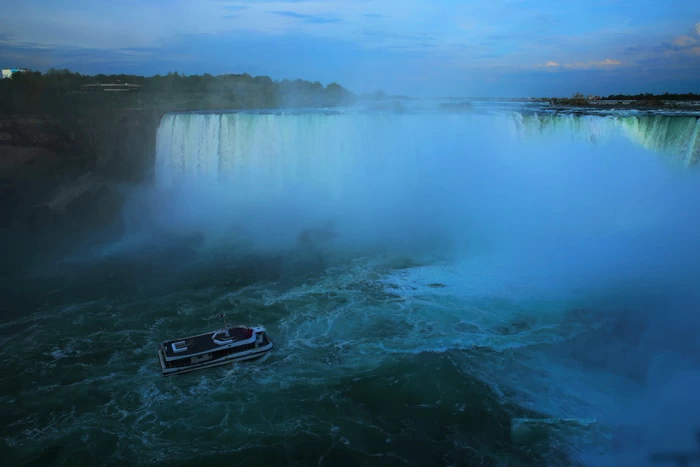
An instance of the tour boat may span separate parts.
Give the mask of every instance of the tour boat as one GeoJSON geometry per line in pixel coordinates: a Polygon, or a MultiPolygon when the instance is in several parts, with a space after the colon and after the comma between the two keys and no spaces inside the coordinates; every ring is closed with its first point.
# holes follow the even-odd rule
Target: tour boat
{"type": "Polygon", "coordinates": [[[229,327],[224,320],[224,325],[222,329],[193,336],[164,342],[158,346],[158,354],[163,375],[166,376],[184,373],[238,361],[248,361],[260,358],[272,349],[273,345],[266,332],[265,328],[261,325],[251,327],[239,325],[229,327]]]}

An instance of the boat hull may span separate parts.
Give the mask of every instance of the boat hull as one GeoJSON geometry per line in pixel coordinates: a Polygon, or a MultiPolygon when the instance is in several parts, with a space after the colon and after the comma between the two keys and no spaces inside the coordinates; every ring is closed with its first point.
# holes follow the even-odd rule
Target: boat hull
{"type": "Polygon", "coordinates": [[[252,361],[263,357],[273,348],[273,344],[269,339],[265,345],[248,350],[213,359],[203,362],[190,364],[185,366],[175,367],[169,366],[165,358],[162,346],[159,346],[157,351],[161,368],[162,376],[169,376],[182,374],[223,365],[241,361],[252,361]]]}

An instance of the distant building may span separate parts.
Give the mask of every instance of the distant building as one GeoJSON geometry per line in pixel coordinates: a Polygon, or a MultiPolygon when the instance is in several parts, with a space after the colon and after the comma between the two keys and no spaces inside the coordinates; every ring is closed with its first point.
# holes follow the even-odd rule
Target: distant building
{"type": "Polygon", "coordinates": [[[123,83],[111,83],[107,84],[91,84],[81,85],[81,90],[88,91],[116,92],[121,92],[136,91],[140,90],[144,86],[135,84],[123,83]]]}
{"type": "Polygon", "coordinates": [[[7,78],[11,78],[14,73],[20,72],[24,72],[28,71],[27,69],[19,68],[11,68],[7,69],[2,69],[2,77],[3,79],[7,78]]]}

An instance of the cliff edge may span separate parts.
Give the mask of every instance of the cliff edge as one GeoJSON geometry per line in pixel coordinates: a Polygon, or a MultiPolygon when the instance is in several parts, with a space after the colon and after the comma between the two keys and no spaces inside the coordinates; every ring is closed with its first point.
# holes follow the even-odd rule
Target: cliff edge
{"type": "Polygon", "coordinates": [[[121,204],[120,186],[150,179],[155,153],[155,136],[162,113],[155,111],[136,111],[117,110],[87,112],[60,120],[45,116],[9,116],[0,119],[0,229],[34,230],[47,228],[78,229],[85,227],[104,227],[118,224],[121,204]]]}

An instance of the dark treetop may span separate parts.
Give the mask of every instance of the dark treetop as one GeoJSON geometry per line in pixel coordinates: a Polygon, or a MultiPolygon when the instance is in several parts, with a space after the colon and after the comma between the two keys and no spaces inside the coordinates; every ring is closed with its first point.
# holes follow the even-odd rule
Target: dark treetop
{"type": "Polygon", "coordinates": [[[324,87],[321,83],[302,80],[290,80],[274,81],[268,76],[251,76],[247,74],[199,75],[186,76],[176,72],[148,77],[121,74],[88,76],[64,70],[51,69],[45,74],[32,71],[16,73],[9,79],[0,79],[0,114],[45,114],[57,116],[88,110],[109,109],[194,110],[251,109],[306,107],[333,107],[352,103],[357,97],[338,84],[333,82],[324,87]]]}

